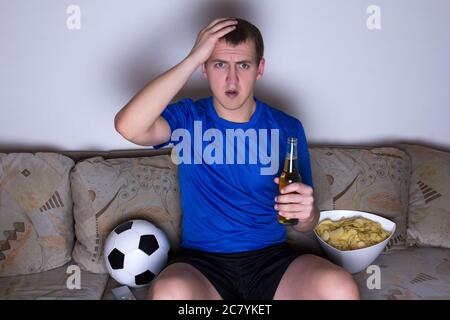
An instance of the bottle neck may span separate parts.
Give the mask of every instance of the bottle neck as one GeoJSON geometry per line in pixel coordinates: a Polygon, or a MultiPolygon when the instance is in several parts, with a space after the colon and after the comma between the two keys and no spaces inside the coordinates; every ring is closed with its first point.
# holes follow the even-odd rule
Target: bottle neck
{"type": "Polygon", "coordinates": [[[285,159],[284,167],[284,171],[287,172],[298,172],[298,164],[297,143],[297,139],[295,138],[288,138],[288,140],[285,159]]]}

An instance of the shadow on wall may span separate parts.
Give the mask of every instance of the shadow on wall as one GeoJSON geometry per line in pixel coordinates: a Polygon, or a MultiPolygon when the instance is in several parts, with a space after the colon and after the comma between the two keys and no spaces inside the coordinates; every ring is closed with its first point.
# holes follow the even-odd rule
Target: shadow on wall
{"type": "Polygon", "coordinates": [[[450,148],[448,146],[441,144],[431,143],[422,139],[413,140],[381,139],[361,143],[357,143],[356,139],[354,144],[331,141],[322,141],[319,143],[314,143],[309,140],[309,147],[334,147],[357,148],[366,147],[370,148],[379,147],[395,147],[399,144],[411,144],[423,146],[446,152],[450,152],[450,148]]]}
{"type": "MultiPolygon", "coordinates": [[[[216,1],[202,6],[202,10],[198,10],[198,16],[193,20],[200,22],[196,26],[198,30],[191,30],[195,35],[194,40],[198,32],[205,26],[209,24],[212,20],[223,17],[238,17],[249,21],[257,26],[261,31],[265,44],[265,48],[270,47],[270,43],[264,37],[264,33],[256,18],[252,13],[257,11],[251,7],[258,3],[244,3],[241,1],[216,1]]],[[[265,80],[265,74],[262,79],[257,82],[255,90],[255,96],[259,99],[287,113],[293,115],[299,108],[301,111],[302,102],[298,100],[294,101],[288,97],[292,96],[287,92],[285,92],[283,86],[277,87],[273,86],[273,84],[269,86],[265,80]]],[[[206,79],[199,83],[194,81],[188,82],[184,88],[175,96],[174,100],[178,100],[182,98],[189,97],[196,99],[211,95],[207,81],[206,79]]],[[[266,71],[270,66],[270,61],[266,61],[266,71]]]]}
{"type": "Polygon", "coordinates": [[[101,149],[101,147],[97,146],[88,146],[82,150],[63,150],[59,148],[56,148],[50,144],[29,144],[17,143],[13,144],[5,142],[0,141],[0,153],[24,152],[34,153],[37,152],[54,152],[56,153],[64,151],[106,151],[101,149]]]}
{"type": "MultiPolygon", "coordinates": [[[[135,95],[148,83],[162,73],[167,71],[160,66],[152,63],[147,63],[147,61],[162,61],[172,67],[181,61],[166,61],[165,52],[170,49],[170,45],[164,33],[158,33],[156,37],[149,38],[144,32],[142,40],[137,42],[125,61],[117,61],[113,64],[123,67],[123,82],[120,86],[127,89],[130,93],[129,101],[135,95]],[[154,43],[161,44],[155,47],[154,43]],[[141,67],[146,64],[145,68],[141,67]]],[[[257,5],[257,2],[252,3],[239,1],[223,1],[207,2],[198,7],[197,16],[193,16],[188,19],[180,15],[179,19],[175,19],[177,26],[180,30],[189,29],[186,33],[191,34],[192,43],[185,50],[185,55],[180,55],[183,57],[189,53],[194,45],[196,37],[201,30],[215,19],[225,17],[239,17],[247,20],[255,24],[258,28],[263,29],[258,24],[257,19],[251,14],[255,11],[252,7],[257,5]]],[[[290,99],[290,92],[285,92],[282,85],[276,87],[267,85],[265,79],[265,75],[261,80],[256,83],[255,96],[259,99],[291,115],[301,108],[303,104],[301,101],[290,99]]],[[[189,80],[172,101],[176,101],[185,98],[191,98],[195,100],[211,95],[207,80],[201,79],[202,80],[193,79],[189,80]]],[[[264,38],[266,47],[270,47],[270,43],[264,38]]],[[[148,30],[154,29],[154,25],[149,25],[148,30]]],[[[265,63],[270,69],[270,61],[265,63]]],[[[111,63],[104,67],[110,68],[111,63]]],[[[263,37],[265,33],[261,30],[263,37]]],[[[199,66],[198,73],[201,68],[199,66]]]]}
{"type": "MultiPolygon", "coordinates": [[[[119,85],[131,92],[130,99],[149,82],[181,61],[167,61],[166,52],[170,50],[174,47],[171,43],[176,36],[167,37],[167,33],[163,32],[154,33],[150,38],[147,31],[141,33],[143,38],[130,45],[132,48],[124,60],[113,62],[118,66],[123,69],[123,83],[119,85]]],[[[215,19],[223,17],[241,17],[251,19],[247,13],[252,12],[251,8],[245,3],[238,1],[223,1],[206,2],[193,10],[197,15],[186,17],[183,12],[179,12],[179,17],[173,19],[175,26],[170,27],[179,30],[178,37],[188,36],[191,41],[188,47],[184,48],[180,58],[182,59],[189,54],[195,43],[196,38],[201,29],[202,29],[215,19]]],[[[182,90],[174,97],[173,101],[186,97],[190,97],[196,99],[210,95],[209,87],[205,79],[202,82],[190,80],[182,90]]],[[[155,29],[155,25],[150,20],[147,30],[151,30],[155,29]]],[[[110,62],[104,66],[106,72],[112,66],[110,62]]],[[[162,25],[158,30],[164,30],[162,25]]]]}
{"type": "MultiPolygon", "coordinates": [[[[140,151],[144,150],[151,151],[148,147],[120,150],[105,150],[98,147],[88,147],[82,150],[63,150],[55,148],[49,145],[37,145],[15,144],[2,143],[0,140],[0,153],[8,153],[23,152],[32,153],[41,152],[70,153],[74,152],[75,153],[80,152],[89,154],[93,153],[104,152],[106,153],[120,151],[140,151]]],[[[375,140],[363,143],[346,144],[335,142],[329,142],[323,141],[319,143],[309,143],[309,147],[337,147],[358,148],[365,147],[369,148],[378,147],[387,147],[391,146],[394,147],[398,144],[415,144],[428,147],[446,152],[450,152],[450,148],[446,146],[432,143],[421,140],[375,140]]],[[[166,154],[166,149],[162,149],[162,153],[166,154]]]]}
{"type": "MultiPolygon", "coordinates": [[[[148,32],[142,31],[142,39],[132,44],[129,54],[125,55],[125,59],[118,61],[109,61],[105,60],[105,64],[99,67],[99,72],[108,72],[111,68],[111,64],[123,69],[123,75],[120,79],[119,85],[130,94],[129,100],[150,81],[166,70],[160,64],[148,63],[154,61],[165,61],[165,52],[171,49],[163,46],[169,44],[167,38],[164,33],[157,33],[156,37],[148,37],[148,32]]],[[[190,51],[199,31],[213,20],[222,17],[238,17],[248,20],[260,28],[264,38],[263,29],[258,23],[258,19],[251,14],[256,11],[251,7],[258,6],[258,2],[223,1],[206,2],[196,10],[197,16],[185,18],[180,15],[175,27],[182,31],[188,28],[187,32],[192,34],[192,42],[185,52],[186,56],[190,51]]],[[[259,99],[291,115],[296,111],[302,110],[303,101],[293,100],[290,93],[285,90],[283,84],[267,84],[264,76],[256,85],[255,94],[259,99]]],[[[34,144],[12,144],[5,141],[0,141],[0,153],[23,152],[50,152],[103,151],[107,152],[112,150],[105,150],[96,145],[87,146],[82,150],[63,150],[53,147],[51,143],[38,145],[34,144]]],[[[174,98],[173,101],[188,97],[194,100],[211,95],[207,80],[197,81],[190,80],[185,86],[174,98]]],[[[399,143],[419,144],[445,151],[450,151],[447,146],[426,142],[422,140],[396,140],[382,139],[352,145],[356,147],[367,146],[387,146],[399,143]]],[[[333,141],[321,141],[319,145],[311,142],[311,146],[353,146],[333,141]]],[[[270,47],[270,41],[264,39],[266,48],[270,47]]],[[[266,70],[271,67],[270,61],[266,61],[266,70]]],[[[111,134],[115,134],[115,129],[111,125],[111,134]]],[[[136,150],[149,149],[146,147],[131,149],[136,150]]],[[[174,65],[180,61],[171,61],[170,65],[174,65]]],[[[156,26],[149,24],[149,31],[156,26]]],[[[304,120],[300,112],[299,119],[304,120]]],[[[270,21],[265,21],[266,24],[270,25],[270,21]]]]}

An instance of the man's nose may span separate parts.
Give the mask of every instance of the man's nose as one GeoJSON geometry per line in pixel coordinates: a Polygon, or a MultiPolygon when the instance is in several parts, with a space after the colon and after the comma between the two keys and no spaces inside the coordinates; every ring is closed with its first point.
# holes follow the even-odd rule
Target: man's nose
{"type": "Polygon", "coordinates": [[[226,82],[231,84],[239,82],[238,72],[237,71],[234,67],[230,67],[228,72],[226,80],[228,81],[226,82]]]}

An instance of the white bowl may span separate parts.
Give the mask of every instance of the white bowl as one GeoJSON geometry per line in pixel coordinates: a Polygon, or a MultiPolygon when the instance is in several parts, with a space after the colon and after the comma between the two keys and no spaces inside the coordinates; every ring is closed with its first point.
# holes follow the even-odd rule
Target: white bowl
{"type": "Polygon", "coordinates": [[[341,210],[330,210],[328,211],[322,211],[320,214],[319,224],[322,220],[328,219],[335,221],[345,218],[363,217],[376,222],[379,222],[384,230],[390,232],[389,237],[381,242],[371,246],[359,249],[349,250],[344,251],[337,249],[326,242],[318,235],[314,228],[314,232],[320,244],[331,261],[341,266],[350,273],[356,273],[361,271],[368,267],[378,256],[383,250],[395,232],[396,227],[395,223],[383,217],[363,211],[341,210]]]}

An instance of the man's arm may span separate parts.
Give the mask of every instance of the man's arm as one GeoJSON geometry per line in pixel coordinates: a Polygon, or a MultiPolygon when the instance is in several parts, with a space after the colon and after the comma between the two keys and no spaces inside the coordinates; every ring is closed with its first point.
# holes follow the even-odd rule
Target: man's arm
{"type": "Polygon", "coordinates": [[[115,117],[115,128],[124,138],[138,144],[145,145],[154,145],[166,142],[169,138],[171,132],[168,124],[160,115],[174,97],[184,85],[198,66],[198,65],[188,57],[180,63],[168,71],[159,76],[149,83],[120,110],[115,117]]]}
{"type": "Polygon", "coordinates": [[[213,51],[217,41],[226,34],[234,30],[234,25],[238,22],[228,18],[215,20],[199,33],[195,44],[189,55],[180,63],[156,78],[148,84],[125,105],[116,115],[114,121],[116,130],[126,139],[137,144],[149,146],[160,144],[168,141],[171,133],[170,128],[166,120],[160,116],[161,114],[174,97],[181,89],[197,68],[209,58],[213,51]]]}
{"type": "Polygon", "coordinates": [[[303,232],[307,232],[311,231],[317,226],[320,216],[320,212],[316,206],[314,205],[312,210],[311,217],[302,221],[299,220],[299,223],[293,227],[296,231],[303,232]]]}

